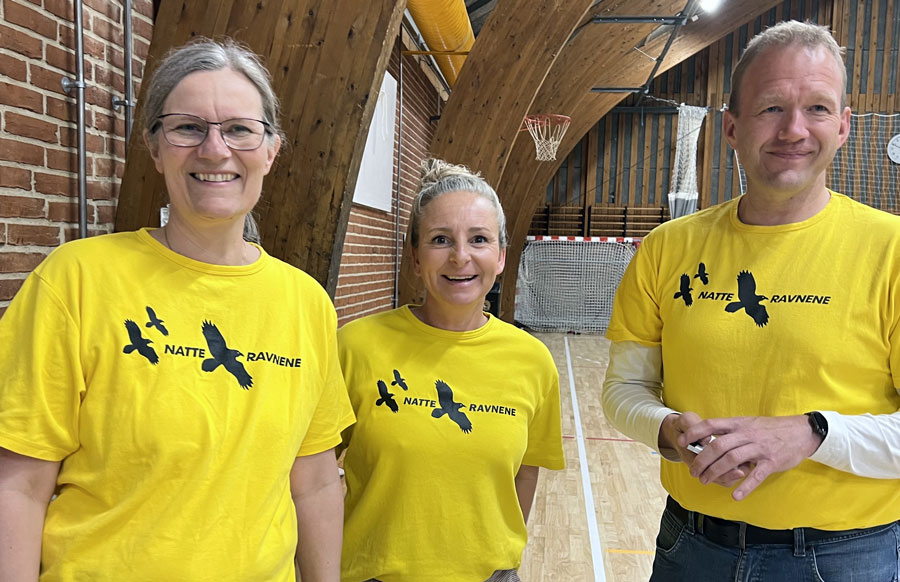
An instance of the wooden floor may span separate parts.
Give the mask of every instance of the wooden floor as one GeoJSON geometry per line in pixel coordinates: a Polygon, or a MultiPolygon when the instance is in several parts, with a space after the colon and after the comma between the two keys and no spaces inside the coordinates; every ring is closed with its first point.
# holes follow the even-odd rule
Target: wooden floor
{"type": "Polygon", "coordinates": [[[534,334],[550,348],[559,370],[562,402],[562,421],[567,467],[564,471],[541,470],[535,502],[529,521],[529,541],[519,573],[524,582],[558,581],[575,582],[646,582],[649,578],[657,530],[666,495],[659,482],[659,456],[647,447],[626,438],[608,424],[602,412],[601,392],[608,359],[608,340],[600,336],[553,334],[534,334]],[[585,464],[580,461],[572,394],[567,362],[566,341],[568,345],[576,399],[580,415],[585,464]],[[594,511],[588,516],[584,481],[590,482],[594,511]],[[591,527],[595,530],[594,545],[599,551],[592,553],[591,527]]]}

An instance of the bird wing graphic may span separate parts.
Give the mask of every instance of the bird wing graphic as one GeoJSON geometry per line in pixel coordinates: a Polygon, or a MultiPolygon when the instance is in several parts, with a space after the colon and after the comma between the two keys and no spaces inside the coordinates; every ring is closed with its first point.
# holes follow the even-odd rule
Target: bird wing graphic
{"type": "Polygon", "coordinates": [[[244,390],[248,390],[253,385],[252,378],[245,368],[243,364],[236,359],[236,355],[229,354],[230,356],[223,364],[226,370],[233,375],[244,390]]]}
{"type": "Polygon", "coordinates": [[[125,346],[125,353],[129,353],[138,347],[138,344],[144,339],[141,334],[140,329],[134,321],[126,319],[124,323],[130,340],[130,345],[125,346]]]}
{"type": "Polygon", "coordinates": [[[202,332],[206,340],[210,354],[216,361],[223,363],[227,356],[227,347],[223,336],[215,324],[207,321],[203,321],[202,328],[202,332]]]}
{"type": "Polygon", "coordinates": [[[137,350],[139,354],[146,358],[152,364],[156,365],[159,361],[158,356],[154,349],[150,346],[151,340],[142,337],[138,324],[132,320],[126,319],[124,323],[129,336],[130,343],[123,348],[123,352],[127,354],[137,350]]]}
{"type": "Polygon", "coordinates": [[[151,327],[155,325],[158,320],[153,309],[149,306],[146,306],[146,310],[148,315],[149,321],[144,325],[147,327],[151,327]]]}
{"type": "Polygon", "coordinates": [[[379,394],[381,397],[376,402],[376,406],[380,406],[382,404],[386,404],[388,408],[392,410],[392,412],[397,413],[399,408],[393,397],[394,395],[389,392],[386,383],[380,379],[377,381],[379,394]]]}
{"type": "Polygon", "coordinates": [[[758,327],[764,327],[768,322],[769,318],[765,305],[758,304],[746,308],[746,312],[751,316],[758,327]]]}
{"type": "Polygon", "coordinates": [[[741,302],[745,305],[756,302],[755,298],[756,294],[756,283],[752,274],[746,271],[742,271],[737,275],[738,291],[738,296],[741,302]]]}
{"type": "Polygon", "coordinates": [[[467,434],[471,433],[472,429],[472,425],[470,421],[466,415],[459,410],[454,410],[448,413],[448,415],[460,428],[463,432],[467,434]]]}
{"type": "Polygon", "coordinates": [[[393,369],[394,381],[390,384],[400,386],[404,390],[408,390],[408,386],[406,385],[405,380],[397,369],[393,369]]]}
{"type": "Polygon", "coordinates": [[[436,380],[435,386],[438,394],[438,400],[442,409],[446,412],[450,412],[454,403],[452,390],[447,384],[440,380],[436,380]]]}

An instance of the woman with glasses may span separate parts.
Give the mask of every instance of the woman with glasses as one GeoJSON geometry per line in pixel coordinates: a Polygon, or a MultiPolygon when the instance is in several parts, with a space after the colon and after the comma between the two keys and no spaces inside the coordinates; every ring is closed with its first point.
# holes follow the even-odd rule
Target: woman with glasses
{"type": "Polygon", "coordinates": [[[242,237],[245,219],[259,199],[263,182],[281,145],[277,102],[267,72],[254,54],[234,44],[201,40],[170,52],[154,74],[144,105],[144,139],[159,172],[163,173],[170,201],[169,222],[162,228],[107,235],[67,243],[54,251],[27,279],[0,324],[0,580],[86,580],[295,581],[295,561],[305,582],[338,580],[341,538],[342,492],[333,449],[353,417],[337,360],[335,310],[323,289],[306,274],[274,258],[242,237]]]}

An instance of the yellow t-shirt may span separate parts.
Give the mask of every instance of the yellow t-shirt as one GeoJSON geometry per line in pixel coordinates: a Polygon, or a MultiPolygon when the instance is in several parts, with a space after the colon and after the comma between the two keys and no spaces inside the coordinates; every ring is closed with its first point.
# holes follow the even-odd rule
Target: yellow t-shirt
{"type": "Polygon", "coordinates": [[[0,322],[0,447],[44,460],[61,460],[57,498],[50,503],[44,528],[41,581],[293,581],[297,518],[290,494],[289,472],[296,457],[326,451],[340,442],[340,431],[353,421],[337,359],[335,311],[323,289],[306,274],[266,254],[249,266],[229,267],[198,263],[169,251],[143,231],[80,240],[59,247],[30,275],[0,322]]]}
{"type": "Polygon", "coordinates": [[[346,485],[342,581],[359,582],[373,577],[386,582],[482,582],[498,569],[512,569],[518,566],[528,537],[513,481],[521,464],[563,469],[558,373],[546,346],[523,331],[494,318],[475,331],[451,332],[427,326],[404,307],[349,323],[337,332],[342,366],[358,424],[344,432],[346,485]]]}
{"type": "MultiPolygon", "coordinates": [[[[626,272],[617,293],[608,338],[614,341],[633,341],[662,347],[664,377],[663,398],[667,406],[709,417],[797,415],[813,410],[831,410],[850,415],[895,413],[900,407],[896,386],[900,386],[900,219],[833,193],[827,206],[812,218],[799,223],[776,226],[750,226],[737,219],[737,199],[663,225],[648,235],[626,272]]],[[[662,462],[662,484],[679,503],[692,510],[777,530],[802,526],[836,530],[872,526],[900,519],[900,482],[860,477],[807,460],[791,470],[772,475],[744,501],[734,502],[729,488],[701,485],[682,463],[662,462]]]]}

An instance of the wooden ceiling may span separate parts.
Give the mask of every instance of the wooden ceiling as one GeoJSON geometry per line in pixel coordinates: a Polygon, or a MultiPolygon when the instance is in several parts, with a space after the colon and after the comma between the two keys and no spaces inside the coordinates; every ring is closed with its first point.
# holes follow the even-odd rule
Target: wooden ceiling
{"type": "MultiPolygon", "coordinates": [[[[287,143],[266,182],[259,210],[263,246],[272,254],[308,272],[334,293],[354,186],[379,87],[405,10],[406,0],[268,0],[250,3],[234,0],[206,3],[183,0],[161,0],[146,73],[150,73],[162,54],[196,36],[234,36],[260,54],[273,73],[276,91],[281,96],[287,143]]],[[[561,161],[587,131],[627,94],[590,92],[593,86],[643,86],[657,63],[647,57],[662,55],[669,35],[659,35],[636,51],[634,47],[660,26],[655,23],[593,23],[594,16],[674,16],[697,0],[466,0],[470,15],[479,33],[437,127],[431,153],[478,170],[496,187],[509,218],[510,246],[503,288],[502,317],[511,319],[517,266],[530,220],[559,164],[536,162],[531,137],[518,131],[526,113],[563,113],[573,118],[557,156],[561,161]]],[[[165,203],[164,185],[143,146],[130,148],[116,222],[117,231],[158,224],[158,208],[165,203]]],[[[771,0],[730,0],[716,16],[704,15],[683,27],[660,63],[657,75],[778,4],[771,0]]],[[[402,299],[416,294],[405,252],[400,283],[402,299]]],[[[140,146],[141,128],[137,125],[132,146],[140,146]]]]}

